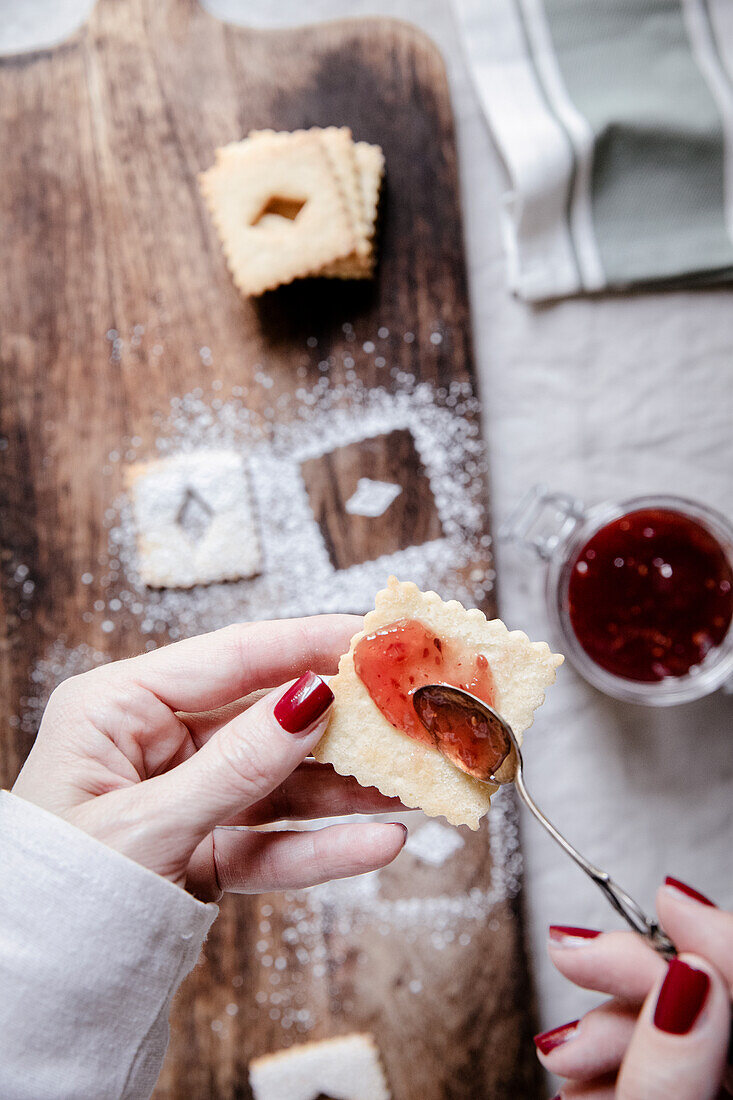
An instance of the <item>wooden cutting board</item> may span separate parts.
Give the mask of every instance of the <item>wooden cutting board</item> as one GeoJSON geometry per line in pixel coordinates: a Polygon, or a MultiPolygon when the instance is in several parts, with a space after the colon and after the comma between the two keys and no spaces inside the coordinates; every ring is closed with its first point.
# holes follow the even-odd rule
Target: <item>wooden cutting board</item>
{"type": "MultiPolygon", "coordinates": [[[[137,457],[153,454],[160,416],[175,395],[236,387],[263,418],[298,386],[313,386],[326,370],[333,386],[352,378],[392,393],[406,376],[442,388],[474,381],[451,105],[443,64],[436,46],[409,25],[382,19],[348,21],[272,34],[222,25],[191,0],[101,0],[88,25],[59,48],[0,62],[1,215],[0,266],[2,606],[0,779],[11,784],[32,742],[28,679],[44,660],[42,681],[68,670],[51,647],[85,644],[113,659],[142,649],[139,620],[121,614],[111,626],[101,613],[115,575],[104,522],[121,487],[120,464],[110,466],[110,451],[133,438],[137,457]],[[372,284],[302,281],[255,302],[242,302],[230,279],[195,180],[218,146],[257,128],[291,129],[327,124],[351,125],[356,138],[382,144],[387,163],[377,280],[372,284]],[[386,370],[362,347],[378,333],[386,370]]],[[[359,1029],[375,1032],[396,1100],[539,1096],[513,861],[517,834],[509,800],[480,834],[461,834],[463,848],[439,867],[408,853],[375,881],[331,895],[225,899],[200,964],[175,1001],[171,1045],[156,1097],[248,1097],[247,1060],[291,1043],[359,1029]]],[[[437,533],[433,501],[407,491],[390,524],[345,527],[332,519],[353,492],[358,459],[347,446],[341,454],[302,471],[331,561],[336,570],[437,533]]],[[[371,446],[366,468],[374,478],[420,478],[420,460],[406,435],[389,433],[371,446]]],[[[482,575],[491,563],[485,549],[468,564],[482,575]]],[[[148,638],[166,642],[166,630],[155,626],[148,638]]]]}

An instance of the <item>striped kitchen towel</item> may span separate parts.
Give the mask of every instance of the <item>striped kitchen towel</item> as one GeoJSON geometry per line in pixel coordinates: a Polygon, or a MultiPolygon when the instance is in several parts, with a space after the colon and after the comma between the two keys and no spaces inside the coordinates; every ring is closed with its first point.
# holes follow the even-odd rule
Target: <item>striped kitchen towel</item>
{"type": "Polygon", "coordinates": [[[733,277],[733,0],[454,0],[478,92],[511,182],[501,210],[511,289],[523,298],[534,301],[650,282],[674,281],[686,285],[727,281],[733,277]]]}

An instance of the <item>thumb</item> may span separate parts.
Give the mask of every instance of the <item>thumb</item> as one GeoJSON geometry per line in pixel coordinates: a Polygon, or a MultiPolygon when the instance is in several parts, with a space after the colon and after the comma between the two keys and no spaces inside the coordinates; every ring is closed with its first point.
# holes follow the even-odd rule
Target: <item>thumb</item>
{"type": "Polygon", "coordinates": [[[730,1004],[726,984],[713,966],[698,956],[686,955],[671,961],[663,978],[650,993],[643,1007],[622,1065],[617,1084],[616,1100],[670,1100],[710,1100],[717,1096],[724,1074],[730,1022],[730,1004]]]}
{"type": "Polygon", "coordinates": [[[266,796],[284,781],[311,751],[323,735],[334,696],[327,682],[309,671],[284,690],[271,692],[220,729],[199,751],[177,767],[154,781],[157,785],[156,800],[165,817],[167,827],[190,839],[193,846],[214,828],[266,796]]]}

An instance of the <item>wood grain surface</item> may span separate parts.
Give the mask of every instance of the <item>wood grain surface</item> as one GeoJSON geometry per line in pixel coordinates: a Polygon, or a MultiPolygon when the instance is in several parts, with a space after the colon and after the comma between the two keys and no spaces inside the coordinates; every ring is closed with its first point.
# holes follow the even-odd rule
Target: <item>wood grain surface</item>
{"type": "MultiPolygon", "coordinates": [[[[115,659],[143,648],[135,623],[121,620],[112,635],[82,616],[104,593],[97,565],[107,552],[104,514],[121,485],[118,472],[101,477],[111,446],[138,435],[140,455],[154,453],[156,413],[196,386],[248,384],[257,411],[293,389],[297,367],[314,384],[319,370],[303,351],[307,336],[316,336],[336,382],[344,372],[345,321],[362,341],[380,326],[390,329],[383,353],[403,370],[441,387],[456,379],[474,382],[451,107],[444,69],[437,48],[410,26],[384,20],[352,21],[272,34],[224,26],[202,11],[194,0],[101,0],[86,28],[55,50],[0,62],[1,210],[0,267],[0,400],[2,561],[0,679],[0,779],[11,784],[33,740],[16,725],[32,667],[61,636],[70,647],[85,642],[115,659]],[[197,187],[196,174],[212,162],[214,148],[258,127],[288,128],[349,124],[357,138],[383,145],[388,173],[382,208],[380,275],[374,283],[298,282],[256,302],[243,302],[232,283],[197,187]],[[110,356],[109,330],[127,334],[144,325],[145,337],[110,356]],[[266,361],[273,386],[266,395],[254,383],[254,364],[266,361]],[[437,322],[444,337],[438,347],[428,339],[437,322]],[[211,347],[211,367],[198,355],[201,345],[211,347]]],[[[343,928],[336,912],[321,908],[316,931],[318,966],[283,946],[286,979],[311,1022],[287,1031],[272,1006],[273,970],[264,964],[259,940],[285,945],[299,897],[226,898],[200,964],[175,1000],[171,1044],[156,1097],[249,1097],[248,1059],[296,1041],[370,1028],[380,1045],[396,1100],[539,1097],[538,1075],[530,1043],[531,1008],[516,897],[499,905],[467,936],[436,949],[420,926],[343,928]]],[[[342,567],[396,541],[434,537],[440,522],[427,495],[400,502],[389,524],[344,534],[335,518],[354,489],[354,457],[345,452],[327,468],[310,470],[308,489],[335,564],[342,567]]],[[[460,856],[435,869],[405,854],[380,877],[380,897],[385,901],[486,891],[493,881],[487,827],[465,836],[460,856]]],[[[373,476],[388,478],[395,462],[412,466],[420,487],[419,461],[404,438],[374,458],[373,476]]],[[[359,367],[365,384],[385,384],[374,367],[359,367]]]]}
{"type": "Polygon", "coordinates": [[[321,528],[332,563],[340,569],[442,537],[442,526],[428,479],[409,429],[397,429],[375,437],[342,446],[335,450],[304,462],[301,471],[312,508],[321,528]],[[360,479],[364,477],[394,485],[406,482],[410,491],[403,491],[379,517],[348,514],[344,506],[357,490],[360,479]]]}

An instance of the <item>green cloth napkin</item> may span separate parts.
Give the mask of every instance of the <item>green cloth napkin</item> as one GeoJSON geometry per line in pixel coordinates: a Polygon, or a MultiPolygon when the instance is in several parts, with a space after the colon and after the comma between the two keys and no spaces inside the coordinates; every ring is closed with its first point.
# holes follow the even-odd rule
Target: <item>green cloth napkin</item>
{"type": "Polygon", "coordinates": [[[530,301],[660,281],[719,282],[733,275],[733,0],[455,0],[477,89],[511,182],[501,210],[511,289],[530,301]]]}

